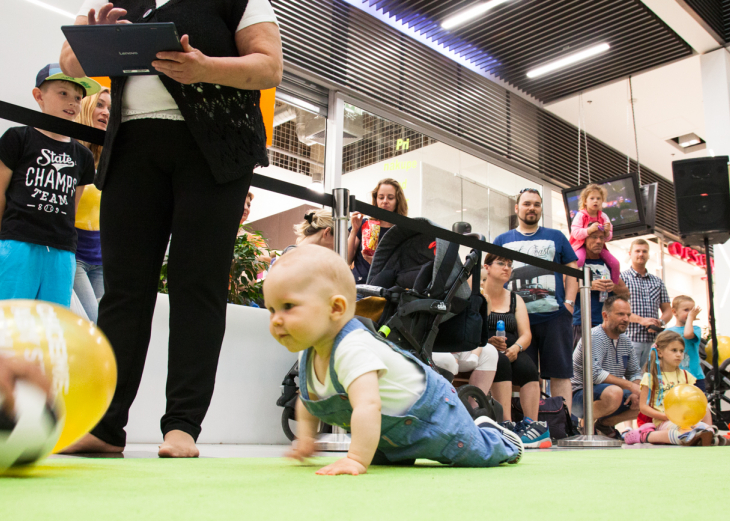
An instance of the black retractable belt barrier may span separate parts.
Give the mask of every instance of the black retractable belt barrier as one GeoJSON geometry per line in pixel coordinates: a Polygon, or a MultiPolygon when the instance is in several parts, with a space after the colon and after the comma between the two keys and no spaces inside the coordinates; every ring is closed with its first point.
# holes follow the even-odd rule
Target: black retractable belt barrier
{"type": "Polygon", "coordinates": [[[99,145],[104,145],[104,140],[105,132],[96,128],[77,123],[19,106],[0,101],[0,118],[5,119],[28,126],[38,128],[61,135],[72,137],[80,141],[84,141],[99,145]]]}
{"type": "MultiPolygon", "coordinates": [[[[583,271],[502,247],[471,237],[460,234],[397,214],[357,200],[351,197],[350,209],[387,222],[423,233],[451,242],[537,267],[556,272],[579,279],[583,279],[583,271]]],[[[37,111],[0,101],[0,118],[23,124],[95,144],[103,145],[105,132],[98,129],[45,114],[37,111]]],[[[251,185],[264,189],[317,204],[332,207],[334,197],[330,194],[322,194],[301,186],[254,173],[251,185]]]]}

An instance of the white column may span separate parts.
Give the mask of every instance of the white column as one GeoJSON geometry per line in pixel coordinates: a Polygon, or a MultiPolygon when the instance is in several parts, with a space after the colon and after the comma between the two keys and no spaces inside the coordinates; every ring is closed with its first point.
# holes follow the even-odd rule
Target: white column
{"type": "MultiPolygon", "coordinates": [[[[707,143],[708,154],[716,156],[730,155],[730,52],[726,49],[722,48],[701,56],[701,67],[705,124],[705,139],[707,143]]],[[[722,245],[714,246],[715,274],[714,302],[716,311],[716,323],[719,335],[730,335],[730,241],[722,245]]]]}

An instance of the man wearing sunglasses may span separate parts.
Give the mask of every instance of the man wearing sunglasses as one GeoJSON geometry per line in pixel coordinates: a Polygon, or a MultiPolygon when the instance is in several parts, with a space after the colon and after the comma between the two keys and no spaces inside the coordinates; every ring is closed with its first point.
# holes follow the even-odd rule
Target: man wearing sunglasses
{"type": "MultiPolygon", "coordinates": [[[[551,380],[551,392],[553,396],[563,396],[570,411],[572,407],[572,393],[570,379],[573,375],[572,357],[573,345],[572,317],[578,288],[577,279],[546,270],[515,261],[513,272],[507,288],[518,293],[525,301],[530,319],[532,341],[526,352],[540,369],[540,377],[551,380]]],[[[539,226],[542,215],[542,198],[538,190],[529,187],[519,192],[515,209],[519,222],[517,228],[501,234],[495,239],[494,244],[549,261],[576,268],[577,257],[563,232],[539,226]]]]}

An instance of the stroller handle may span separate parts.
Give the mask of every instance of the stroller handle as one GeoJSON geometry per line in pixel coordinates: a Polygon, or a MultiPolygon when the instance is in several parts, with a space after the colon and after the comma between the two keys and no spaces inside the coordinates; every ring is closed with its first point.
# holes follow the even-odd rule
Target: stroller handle
{"type": "Polygon", "coordinates": [[[387,291],[385,288],[377,286],[359,284],[355,286],[358,294],[366,297],[370,296],[381,297],[387,297],[387,291]]]}

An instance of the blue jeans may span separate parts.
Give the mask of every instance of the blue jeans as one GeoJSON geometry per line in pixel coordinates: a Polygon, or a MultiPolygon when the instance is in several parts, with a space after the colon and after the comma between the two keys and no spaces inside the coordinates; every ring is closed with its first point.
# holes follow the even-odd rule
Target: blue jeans
{"type": "MultiPolygon", "coordinates": [[[[422,368],[426,378],[426,389],[418,400],[401,416],[381,415],[381,431],[376,464],[414,463],[415,459],[422,458],[463,467],[491,467],[513,460],[518,454],[517,448],[507,443],[496,429],[477,427],[452,386],[448,381],[408,353],[387,342],[395,350],[422,368]]],[[[356,319],[351,319],[336,337],[330,356],[329,374],[337,394],[325,399],[310,400],[307,381],[307,370],[308,358],[314,353],[312,348],[304,352],[299,365],[300,400],[310,413],[326,423],[339,426],[349,430],[353,410],[346,391],[340,382],[334,366],[336,348],[342,339],[352,331],[366,328],[356,319]]]]}
{"type": "Polygon", "coordinates": [[[73,288],[83,307],[90,321],[96,323],[98,318],[98,300],[104,295],[103,274],[103,269],[101,265],[95,265],[84,262],[77,259],[74,283],[73,288]]]}
{"type": "Polygon", "coordinates": [[[0,240],[0,300],[9,299],[30,299],[41,300],[70,307],[74,273],[74,261],[75,257],[72,252],[21,241],[7,240],[0,240]]]}
{"type": "Polygon", "coordinates": [[[653,344],[652,342],[637,342],[631,341],[632,345],[634,349],[641,368],[643,369],[646,364],[648,360],[650,351],[653,344]]]}
{"type": "MultiPolygon", "coordinates": [[[[583,398],[584,393],[583,388],[574,392],[573,397],[573,402],[572,413],[579,418],[583,418],[584,413],[583,398]]],[[[603,417],[606,418],[620,414],[630,409],[630,405],[625,404],[626,401],[632,393],[624,388],[622,402],[618,409],[603,417]]],[[[604,390],[613,384],[597,384],[593,386],[593,400],[598,402],[604,390]]],[[[593,418],[599,420],[603,418],[593,418]]]]}

